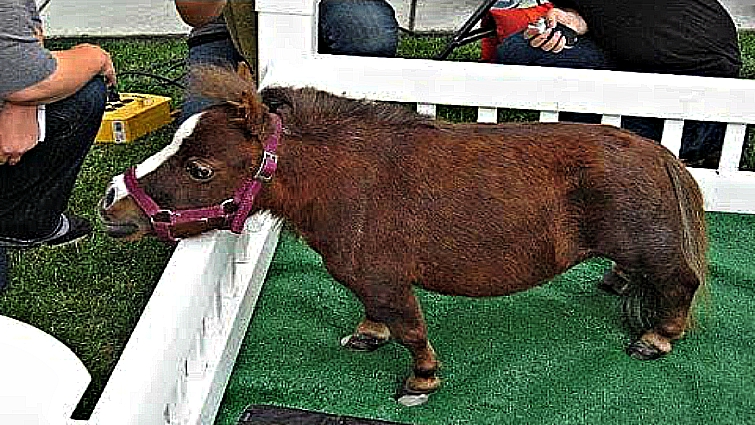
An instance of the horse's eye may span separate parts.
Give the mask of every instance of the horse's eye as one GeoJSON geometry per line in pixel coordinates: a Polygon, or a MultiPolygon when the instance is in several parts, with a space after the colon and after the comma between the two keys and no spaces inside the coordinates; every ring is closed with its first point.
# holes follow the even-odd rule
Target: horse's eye
{"type": "Polygon", "coordinates": [[[197,160],[191,160],[186,163],[185,169],[189,174],[191,178],[195,180],[204,182],[210,180],[214,176],[214,172],[213,168],[206,164],[197,160]]]}

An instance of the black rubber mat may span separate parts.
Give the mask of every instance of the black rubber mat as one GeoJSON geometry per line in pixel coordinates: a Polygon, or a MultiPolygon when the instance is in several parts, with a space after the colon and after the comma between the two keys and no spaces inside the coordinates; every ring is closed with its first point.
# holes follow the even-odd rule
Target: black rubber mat
{"type": "Polygon", "coordinates": [[[303,410],[272,406],[260,405],[254,405],[248,407],[245,412],[241,415],[238,425],[402,425],[398,423],[327,414],[303,410]]]}

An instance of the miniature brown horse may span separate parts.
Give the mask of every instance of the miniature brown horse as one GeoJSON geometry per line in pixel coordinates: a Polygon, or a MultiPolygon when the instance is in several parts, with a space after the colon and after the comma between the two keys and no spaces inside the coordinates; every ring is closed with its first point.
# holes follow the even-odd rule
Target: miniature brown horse
{"type": "Polygon", "coordinates": [[[503,124],[450,124],[432,120],[399,106],[347,99],[312,89],[268,88],[257,94],[254,84],[230,72],[212,71],[204,74],[202,92],[223,102],[184,122],[170,145],[135,169],[126,188],[123,177],[115,177],[103,200],[101,214],[106,231],[116,237],[136,238],[171,220],[158,216],[213,205],[223,213],[201,220],[170,222],[172,236],[185,237],[213,228],[227,228],[248,212],[267,210],[291,223],[320,255],[332,276],[350,289],[364,305],[365,318],[342,344],[355,350],[371,350],[394,338],[413,355],[413,373],[405,382],[400,402],[409,405],[422,403],[439,386],[438,365],[412,285],[445,294],[477,297],[506,295],[539,285],[591,256],[612,258],[616,266],[604,276],[603,286],[624,296],[627,315],[638,334],[626,350],[631,356],[648,360],[670,352],[672,341],[681,338],[686,328],[694,295],[705,281],[706,242],[702,194],[683,165],[664,147],[612,126],[555,123],[503,124]],[[241,182],[259,182],[253,203],[236,198],[241,182]],[[152,198],[160,213],[148,213],[137,197],[152,198]]]}

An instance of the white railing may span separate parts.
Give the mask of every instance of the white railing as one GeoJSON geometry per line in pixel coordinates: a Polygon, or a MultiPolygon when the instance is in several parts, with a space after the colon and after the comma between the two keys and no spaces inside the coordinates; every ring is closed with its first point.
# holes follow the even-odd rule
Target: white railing
{"type": "Polygon", "coordinates": [[[540,121],[558,121],[558,112],[581,112],[601,114],[603,123],[617,125],[623,116],[655,117],[666,119],[661,143],[677,154],[681,145],[681,130],[685,120],[719,121],[728,124],[720,165],[717,170],[691,169],[703,192],[708,210],[755,213],[755,172],[739,171],[739,163],[743,153],[746,124],[755,124],[755,81],[746,80],[591,70],[581,70],[407,59],[363,58],[316,54],[316,0],[257,0],[260,32],[259,47],[262,85],[310,86],[352,98],[417,103],[420,112],[435,115],[436,105],[478,106],[478,122],[496,122],[498,107],[540,111],[540,121]]]}
{"type": "Polygon", "coordinates": [[[69,419],[91,378],[78,358],[61,342],[31,326],[0,316],[0,354],[2,377],[0,408],[0,423],[127,425],[209,424],[213,422],[277,243],[279,223],[266,213],[249,218],[242,236],[226,232],[215,232],[180,242],[155,288],[89,420],[79,421],[69,419]]]}
{"type": "Polygon", "coordinates": [[[250,319],[277,242],[279,223],[268,215],[259,215],[248,220],[244,234],[239,236],[226,232],[216,232],[181,242],[171,258],[120,358],[89,421],[94,424],[129,424],[138,425],[165,424],[212,424],[250,319]]]}

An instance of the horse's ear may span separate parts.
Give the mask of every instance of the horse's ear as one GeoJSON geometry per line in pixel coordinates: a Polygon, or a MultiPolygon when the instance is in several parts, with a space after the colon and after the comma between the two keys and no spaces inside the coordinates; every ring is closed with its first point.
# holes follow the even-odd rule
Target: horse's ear
{"type": "Polygon", "coordinates": [[[249,65],[245,61],[240,61],[237,67],[237,73],[242,80],[252,83],[254,83],[255,79],[251,69],[249,65]]]}
{"type": "Polygon", "coordinates": [[[254,90],[243,90],[240,108],[243,114],[244,123],[250,132],[255,135],[259,135],[263,133],[266,122],[269,120],[267,106],[263,103],[260,95],[254,90]]]}

